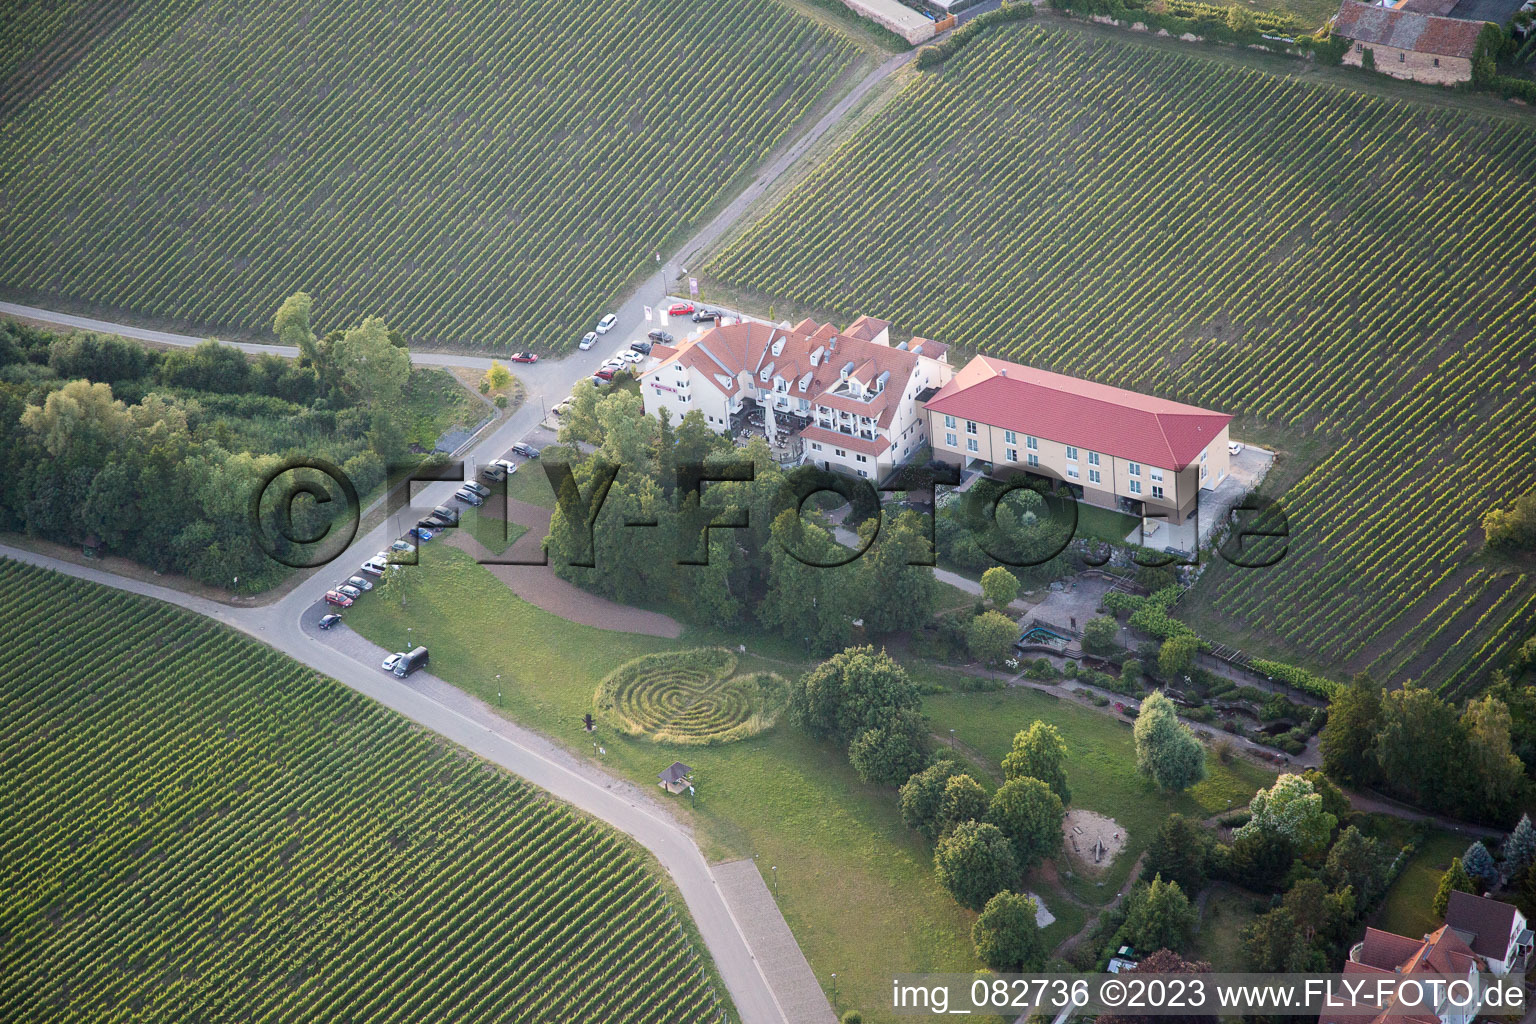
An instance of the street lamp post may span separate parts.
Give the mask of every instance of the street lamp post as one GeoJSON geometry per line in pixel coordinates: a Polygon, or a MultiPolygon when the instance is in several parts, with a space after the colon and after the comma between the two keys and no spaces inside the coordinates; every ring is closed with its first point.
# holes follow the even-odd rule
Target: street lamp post
{"type": "Polygon", "coordinates": [[[771,867],[771,876],[773,883],[773,891],[775,895],[777,894],[776,873],[777,869],[775,865],[771,867]]]}
{"type": "Polygon", "coordinates": [[[833,990],[833,997],[834,1009],[836,1009],[838,1005],[837,975],[834,971],[831,975],[833,990]]]}
{"type": "Polygon", "coordinates": [[[496,678],[498,686],[497,692],[498,700],[498,706],[502,706],[503,702],[501,686],[501,675],[497,673],[496,678]]]}

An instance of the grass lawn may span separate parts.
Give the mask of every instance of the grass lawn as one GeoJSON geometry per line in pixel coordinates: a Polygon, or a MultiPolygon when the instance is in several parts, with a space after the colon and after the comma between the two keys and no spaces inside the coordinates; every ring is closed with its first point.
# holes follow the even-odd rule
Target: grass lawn
{"type": "Polygon", "coordinates": [[[410,374],[405,391],[407,441],[430,450],[442,433],[455,427],[472,428],[493,411],[471,393],[450,373],[436,369],[416,369],[410,374]]]}
{"type": "Polygon", "coordinates": [[[1246,804],[1254,791],[1273,782],[1274,774],[1242,758],[1224,766],[1214,757],[1208,758],[1209,778],[1187,792],[1170,798],[1136,774],[1131,723],[1030,688],[1013,688],[1004,691],[938,694],[925,698],[925,708],[940,733],[954,727],[958,740],[998,764],[1010,748],[1014,734],[1038,718],[1056,725],[1069,747],[1068,774],[1073,806],[1107,815],[1126,829],[1127,848],[1099,878],[1079,874],[1065,883],[1081,898],[1095,904],[1104,902],[1125,882],[1135,861],[1161,822],[1173,811],[1200,819],[1246,804]]]}
{"type": "Polygon", "coordinates": [[[1382,903],[1371,917],[1370,923],[1375,927],[1413,938],[1418,937],[1434,929],[1440,923],[1432,913],[1431,906],[1443,873],[1448,867],[1451,860],[1464,852],[1469,842],[1467,837],[1439,830],[1419,844],[1415,852],[1387,893],[1382,903]]]}
{"type": "Polygon", "coordinates": [[[1255,917],[1255,896],[1227,886],[1218,886],[1207,897],[1196,940],[1196,958],[1208,962],[1215,972],[1240,972],[1245,970],[1241,946],[1241,932],[1255,917]]]}
{"type": "Polygon", "coordinates": [[[1078,516],[1076,536],[1096,538],[1118,544],[1124,542],[1126,537],[1140,525],[1140,518],[1123,513],[1079,502],[1077,506],[1078,516]]]}
{"type": "MultiPolygon", "coordinates": [[[[893,791],[861,784],[840,752],[783,726],[747,741],[712,747],[662,745],[601,730],[608,768],[643,785],[654,785],[656,772],[676,759],[694,765],[699,783],[697,804],[677,803],[712,860],[756,855],[766,879],[776,874],[780,905],[819,979],[830,989],[830,973],[837,972],[841,1009],[860,1008],[869,1020],[886,1019],[870,1012],[887,1002],[890,972],[968,972],[976,967],[968,932],[974,916],[958,907],[933,881],[929,846],[901,823],[893,791]]],[[[579,724],[602,677],[621,663],[641,654],[715,643],[739,644],[741,636],[692,629],[679,641],[611,632],[569,623],[520,600],[462,551],[433,543],[421,550],[423,580],[406,614],[393,602],[362,601],[349,612],[348,625],[377,641],[391,641],[412,625],[415,641],[431,647],[433,672],[495,705],[500,674],[506,714],[584,752],[591,750],[579,724]]],[[[770,669],[792,676],[806,667],[789,646],[751,638],[739,671],[770,669]]]]}
{"type": "Polygon", "coordinates": [[[507,498],[550,509],[556,507],[556,498],[547,476],[540,463],[535,459],[521,463],[518,471],[509,476],[506,482],[507,498]]]}
{"type": "MultiPolygon", "coordinates": [[[[825,988],[837,971],[842,1009],[860,1008],[869,1020],[881,1020],[891,972],[968,972],[976,967],[968,932],[974,916],[958,907],[934,882],[929,845],[901,823],[894,790],[862,785],[839,750],[783,727],[738,743],[704,747],[660,744],[601,730],[608,768],[644,786],[654,785],[655,773],[676,759],[694,766],[699,783],[697,803],[676,802],[709,858],[721,860],[755,855],[766,879],[776,878],[782,911],[825,988]]],[[[432,648],[434,672],[495,705],[499,685],[507,716],[541,730],[579,752],[591,751],[580,724],[600,680],[614,667],[641,654],[711,644],[748,644],[738,671],[769,669],[794,677],[810,664],[793,645],[751,632],[690,629],[677,641],[577,626],[523,602],[462,551],[433,543],[422,550],[422,581],[406,615],[394,602],[361,602],[349,612],[348,625],[365,635],[386,642],[413,626],[415,640],[432,648]]],[[[1128,725],[1028,690],[991,693],[933,695],[924,699],[936,734],[951,729],[996,765],[1017,730],[1038,716],[1058,723],[1072,750],[1071,777],[1078,805],[1110,813],[1130,829],[1133,850],[1110,871],[1105,889],[1081,879],[1071,883],[1080,898],[1097,904],[1116,890],[1160,816],[1172,808],[1203,817],[1245,799],[1270,777],[1259,768],[1213,766],[1213,778],[1191,793],[1166,801],[1134,778],[1128,725]]],[[[1040,893],[1059,920],[1046,934],[1054,943],[1079,929],[1088,915],[1045,886],[1040,893]]]]}
{"type": "Polygon", "coordinates": [[[487,506],[465,508],[461,514],[459,529],[467,530],[478,542],[497,555],[501,555],[530,528],[526,525],[508,521],[486,513],[487,506]]]}

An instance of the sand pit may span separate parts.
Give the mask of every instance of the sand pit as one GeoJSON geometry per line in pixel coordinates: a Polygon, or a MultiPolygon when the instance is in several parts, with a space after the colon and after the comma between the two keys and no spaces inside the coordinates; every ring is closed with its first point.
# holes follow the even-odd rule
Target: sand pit
{"type": "Polygon", "coordinates": [[[1065,848],[1075,867],[1090,873],[1106,871],[1126,845],[1126,831],[1113,819],[1092,811],[1073,809],[1066,816],[1063,822],[1065,848]]]}

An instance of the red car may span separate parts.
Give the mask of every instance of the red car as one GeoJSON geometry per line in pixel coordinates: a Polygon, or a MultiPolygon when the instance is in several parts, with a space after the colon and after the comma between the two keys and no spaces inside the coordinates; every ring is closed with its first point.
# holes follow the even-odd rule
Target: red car
{"type": "Polygon", "coordinates": [[[331,590],[326,593],[325,598],[326,602],[337,607],[346,608],[350,607],[353,603],[353,599],[342,593],[335,590],[331,590]]]}
{"type": "Polygon", "coordinates": [[[510,361],[517,363],[536,363],[540,357],[537,354],[529,352],[517,352],[510,355],[510,361]]]}
{"type": "Polygon", "coordinates": [[[615,372],[614,368],[610,367],[603,367],[594,374],[594,379],[604,381],[611,381],[615,372]]]}
{"type": "Polygon", "coordinates": [[[673,304],[668,310],[669,315],[675,316],[688,315],[693,313],[696,307],[693,303],[684,301],[673,304]]]}

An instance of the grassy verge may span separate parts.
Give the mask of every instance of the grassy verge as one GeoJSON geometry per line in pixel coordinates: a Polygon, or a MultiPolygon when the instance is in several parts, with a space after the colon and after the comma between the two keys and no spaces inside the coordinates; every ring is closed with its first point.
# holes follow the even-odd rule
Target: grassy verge
{"type": "Polygon", "coordinates": [[[1136,773],[1131,727],[1127,720],[1093,711],[1030,688],[1015,687],[1004,691],[942,694],[925,699],[925,709],[936,724],[955,729],[958,741],[978,751],[995,765],[1009,751],[1014,734],[1038,718],[1059,728],[1069,749],[1068,774],[1073,806],[1109,816],[1125,829],[1126,847],[1107,870],[1094,877],[1081,873],[1062,881],[1077,897],[1095,905],[1105,902],[1125,882],[1134,863],[1161,822],[1174,811],[1199,819],[1245,804],[1254,792],[1273,781],[1273,775],[1257,765],[1239,758],[1227,766],[1209,758],[1209,778],[1185,793],[1167,797],[1136,773]]]}
{"type": "Polygon", "coordinates": [[[416,369],[410,374],[405,391],[405,428],[408,442],[430,450],[442,433],[455,427],[470,429],[494,412],[469,391],[450,373],[437,369],[416,369]]]}
{"type": "Polygon", "coordinates": [[[1433,834],[1417,846],[1416,851],[1388,891],[1381,905],[1371,917],[1370,922],[1373,926],[1409,937],[1418,937],[1434,929],[1440,923],[1432,914],[1431,905],[1441,879],[1452,858],[1460,856],[1468,844],[1467,837],[1441,831],[1433,834]]]}
{"type": "Polygon", "coordinates": [[[1240,972],[1246,970],[1242,953],[1241,938],[1243,929],[1255,919],[1255,897],[1242,891],[1223,886],[1211,892],[1206,900],[1196,940],[1196,957],[1211,964],[1213,970],[1219,972],[1240,972]]]}

